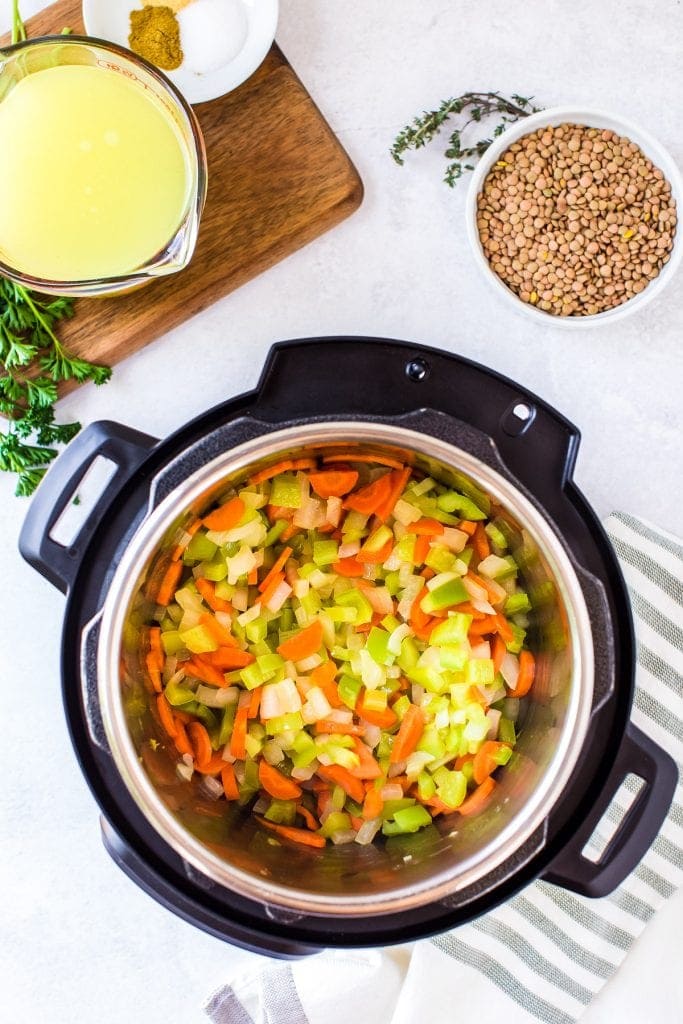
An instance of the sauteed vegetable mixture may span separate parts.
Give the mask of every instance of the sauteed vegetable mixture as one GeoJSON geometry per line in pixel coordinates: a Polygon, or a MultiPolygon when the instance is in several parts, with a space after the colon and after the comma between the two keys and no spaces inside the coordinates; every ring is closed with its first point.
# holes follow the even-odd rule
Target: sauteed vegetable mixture
{"type": "Polygon", "coordinates": [[[252,475],[244,484],[227,492],[212,512],[181,530],[172,549],[159,554],[146,582],[147,595],[156,605],[156,625],[146,628],[142,662],[161,738],[176,748],[178,776],[189,781],[199,772],[204,790],[216,801],[238,801],[279,838],[313,847],[352,842],[369,845],[380,831],[386,836],[416,832],[442,813],[476,814],[486,806],[496,786],[496,773],[512,756],[519,701],[533,685],[536,659],[524,644],[529,598],[518,582],[518,566],[508,551],[509,530],[485,494],[456,472],[449,487],[392,459],[349,452],[315,458],[288,459],[252,475]]]}

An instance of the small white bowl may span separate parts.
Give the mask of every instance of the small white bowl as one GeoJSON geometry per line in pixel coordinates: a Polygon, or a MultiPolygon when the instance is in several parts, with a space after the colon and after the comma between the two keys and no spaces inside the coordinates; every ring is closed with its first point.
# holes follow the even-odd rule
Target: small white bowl
{"type": "MultiPolygon", "coordinates": [[[[240,0],[247,20],[247,33],[243,47],[231,61],[217,70],[201,74],[181,67],[174,71],[162,71],[190,103],[195,104],[212,100],[233,90],[248,78],[261,65],[272,45],[277,27],[279,0],[240,0]]],[[[142,0],[82,0],[82,10],[86,34],[110,41],[129,48],[130,20],[130,10],[141,10],[144,5],[142,0]]]]}
{"type": "Polygon", "coordinates": [[[672,278],[683,256],[683,179],[673,159],[657,140],[627,119],[603,111],[568,107],[554,107],[531,115],[510,126],[489,147],[473,172],[466,201],[466,221],[468,238],[477,265],[498,294],[512,307],[545,326],[553,325],[570,329],[598,326],[614,322],[640,310],[659,294],[672,278]],[[477,226],[477,201],[489,172],[505,150],[516,141],[542,127],[558,125],[568,123],[611,130],[638,145],[642,151],[662,172],[670,185],[677,209],[677,224],[673,247],[668,261],[657,276],[638,294],[613,308],[594,315],[563,317],[547,312],[521,300],[492,269],[484,253],[477,226]]]}

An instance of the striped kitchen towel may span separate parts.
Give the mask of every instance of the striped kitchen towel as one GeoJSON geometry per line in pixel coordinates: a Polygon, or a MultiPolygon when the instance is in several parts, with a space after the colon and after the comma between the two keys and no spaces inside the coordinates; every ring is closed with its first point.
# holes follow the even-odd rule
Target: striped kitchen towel
{"type": "MultiPolygon", "coordinates": [[[[451,1024],[463,992],[467,992],[467,1019],[482,1024],[536,1024],[573,1024],[622,961],[654,912],[683,882],[683,786],[680,779],[671,811],[650,851],[632,875],[610,896],[592,901],[544,882],[536,882],[506,904],[473,922],[428,941],[381,951],[331,951],[291,964],[255,957],[252,971],[216,992],[203,1009],[216,1024],[366,1024],[409,1024],[426,1019],[432,1024],[451,1024]]],[[[622,565],[632,600],[638,644],[637,688],[632,715],[634,723],[673,756],[680,768],[683,761],[683,545],[675,538],[626,514],[616,513],[605,523],[622,565]]],[[[628,786],[623,786],[609,813],[616,822],[629,802],[628,786]]],[[[599,844],[606,837],[594,836],[592,841],[599,844]]]]}

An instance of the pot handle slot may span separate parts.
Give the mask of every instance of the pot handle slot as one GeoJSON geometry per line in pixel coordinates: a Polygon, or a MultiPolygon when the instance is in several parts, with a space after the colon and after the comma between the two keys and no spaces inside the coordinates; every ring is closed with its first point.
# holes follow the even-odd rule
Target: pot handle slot
{"type": "Polygon", "coordinates": [[[63,593],[67,593],[72,585],[90,539],[116,495],[137,470],[158,440],[153,437],[111,421],[99,421],[88,426],[72,440],[47,473],[30,505],[19,539],[20,552],[27,562],[63,593]],[[81,507],[80,488],[88,495],[81,507]]]}
{"type": "Polygon", "coordinates": [[[669,811],[678,780],[678,771],[674,760],[631,722],[626,731],[614,765],[591,813],[543,875],[544,879],[587,897],[596,898],[608,895],[618,887],[637,866],[654,841],[669,811]],[[637,794],[621,819],[616,830],[597,860],[587,854],[587,847],[596,829],[606,816],[615,795],[629,775],[637,777],[641,784],[637,794]]]}

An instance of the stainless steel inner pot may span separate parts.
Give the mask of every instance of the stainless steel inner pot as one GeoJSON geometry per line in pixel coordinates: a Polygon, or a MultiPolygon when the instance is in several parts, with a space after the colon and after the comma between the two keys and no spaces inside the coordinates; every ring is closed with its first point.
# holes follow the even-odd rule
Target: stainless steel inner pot
{"type": "Polygon", "coordinates": [[[98,653],[98,695],[105,732],[117,768],[132,797],[161,838],[197,871],[218,884],[269,907],[322,916],[395,913],[440,900],[477,884],[518,853],[530,836],[540,830],[571,777],[585,739],[593,695],[594,673],[591,627],[583,593],[566,548],[551,525],[520,489],[478,458],[442,440],[406,428],[369,422],[337,421],[276,430],[226,451],[178,485],[147,517],[126,548],[113,577],[102,612],[98,653]],[[416,835],[380,840],[368,848],[350,844],[317,851],[287,847],[261,830],[250,815],[237,816],[218,842],[200,840],[184,825],[147,774],[132,737],[122,698],[121,654],[124,634],[129,645],[135,632],[131,617],[152,559],[188,519],[202,513],[229,486],[259,468],[292,455],[328,454],[350,443],[366,454],[392,454],[448,484],[454,484],[454,472],[464,474],[502,509],[515,534],[514,552],[522,562],[525,586],[539,596],[529,620],[537,662],[537,678],[529,698],[515,754],[501,774],[494,798],[482,814],[467,819],[454,812],[416,835]]]}

